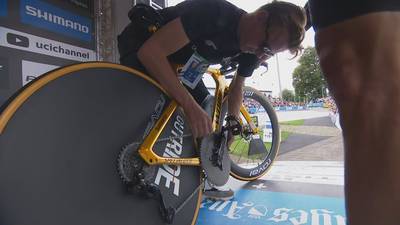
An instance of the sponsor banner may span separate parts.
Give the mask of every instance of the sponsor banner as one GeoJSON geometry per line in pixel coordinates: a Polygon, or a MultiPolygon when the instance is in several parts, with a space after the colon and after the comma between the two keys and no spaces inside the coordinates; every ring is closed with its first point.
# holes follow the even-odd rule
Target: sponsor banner
{"type": "Polygon", "coordinates": [[[50,71],[59,67],[59,66],[52,65],[34,62],[23,60],[22,61],[22,85],[24,86],[36,78],[50,71]]]}
{"type": "Polygon", "coordinates": [[[270,192],[250,190],[241,190],[235,194],[234,200],[230,201],[219,201],[205,200],[202,202],[197,225],[219,225],[223,224],[238,225],[263,225],[267,224],[282,225],[346,225],[345,203],[343,198],[322,197],[318,196],[296,194],[275,192],[270,192]]]}
{"type": "MultiPolygon", "coordinates": [[[[8,59],[6,58],[0,57],[0,89],[8,89],[9,87],[9,66],[8,59]]],[[[0,104],[1,106],[1,102],[0,104]]]]}
{"type": "Polygon", "coordinates": [[[79,47],[56,41],[39,37],[34,35],[29,34],[18,31],[3,27],[0,27],[0,46],[2,46],[21,50],[40,54],[57,57],[70,60],[83,62],[86,61],[94,61],[96,58],[96,53],[92,50],[79,47]]]}
{"type": "Polygon", "coordinates": [[[263,142],[267,142],[271,143],[273,138],[273,133],[272,129],[263,129],[263,139],[262,137],[263,142]]]}
{"type": "Polygon", "coordinates": [[[0,16],[7,16],[7,7],[8,9],[7,4],[7,0],[0,0],[0,16]]]}
{"type": "Polygon", "coordinates": [[[291,111],[304,110],[308,109],[304,106],[290,106],[292,107],[288,106],[276,106],[278,107],[274,107],[275,111],[291,111]]]}
{"type": "Polygon", "coordinates": [[[273,165],[264,178],[269,181],[280,181],[301,183],[328,185],[343,186],[344,184],[344,161],[275,161],[273,165]]]}
{"type": "Polygon", "coordinates": [[[77,15],[42,1],[36,0],[21,0],[20,5],[20,14],[22,22],[27,24],[61,34],[81,40],[88,42],[92,42],[92,32],[93,34],[92,20],[88,18],[77,15]]]}

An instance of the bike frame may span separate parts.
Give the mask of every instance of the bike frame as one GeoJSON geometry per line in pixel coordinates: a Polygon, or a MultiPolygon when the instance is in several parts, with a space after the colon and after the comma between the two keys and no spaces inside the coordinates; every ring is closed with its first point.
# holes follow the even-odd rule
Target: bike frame
{"type": "MultiPolygon", "coordinates": [[[[152,129],[139,148],[139,153],[143,160],[150,165],[159,165],[163,164],[172,165],[200,166],[200,157],[190,158],[182,158],[162,157],[158,155],[153,151],[153,147],[166,125],[175,111],[179,107],[176,101],[172,100],[160,117],[152,129]]],[[[214,105],[212,115],[212,127],[215,132],[221,128],[220,119],[224,100],[228,93],[229,89],[224,76],[219,69],[208,69],[206,73],[211,75],[214,80],[216,84],[215,97],[214,105]]],[[[252,132],[255,134],[259,132],[258,127],[257,129],[252,120],[250,115],[244,106],[242,104],[240,111],[246,121],[250,126],[252,132]]]]}

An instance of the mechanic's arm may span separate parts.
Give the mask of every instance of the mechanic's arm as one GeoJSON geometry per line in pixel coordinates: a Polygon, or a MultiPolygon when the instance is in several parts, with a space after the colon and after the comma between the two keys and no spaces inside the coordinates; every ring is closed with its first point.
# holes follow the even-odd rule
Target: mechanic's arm
{"type": "Polygon", "coordinates": [[[243,96],[243,89],[245,78],[236,74],[230,85],[229,89],[228,102],[228,115],[233,115],[238,118],[239,118],[240,112],[240,108],[242,104],[243,96]]]}
{"type": "MultiPolygon", "coordinates": [[[[239,76],[236,74],[229,87],[228,104],[228,115],[232,116],[232,115],[239,119],[240,112],[240,108],[242,104],[243,96],[243,89],[245,78],[246,77],[239,76]]],[[[233,136],[231,132],[229,132],[228,135],[227,146],[229,147],[233,142],[233,136]]]]}
{"type": "Polygon", "coordinates": [[[152,77],[156,79],[172,98],[176,100],[183,109],[191,127],[194,137],[201,137],[212,132],[211,119],[203,109],[196,103],[194,99],[179,81],[176,73],[169,62],[167,56],[175,52],[183,47],[190,42],[183,28],[180,18],[177,18],[167,24],[151,36],[141,47],[138,52],[138,57],[152,77]]]}

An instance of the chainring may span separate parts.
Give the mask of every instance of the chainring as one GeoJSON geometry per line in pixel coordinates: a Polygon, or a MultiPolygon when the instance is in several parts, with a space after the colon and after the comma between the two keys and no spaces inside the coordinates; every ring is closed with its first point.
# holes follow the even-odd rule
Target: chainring
{"type": "Polygon", "coordinates": [[[212,159],[213,153],[213,149],[217,140],[220,138],[218,134],[214,133],[203,138],[200,144],[200,156],[201,164],[207,179],[209,183],[215,186],[222,186],[228,182],[231,166],[231,161],[229,157],[228,150],[227,146],[225,144],[222,156],[222,169],[214,165],[212,159]]]}
{"type": "Polygon", "coordinates": [[[144,179],[149,182],[154,178],[155,172],[155,167],[147,165],[144,160],[140,156],[138,151],[139,147],[139,143],[133,143],[123,147],[118,156],[117,163],[118,172],[123,182],[127,184],[135,183],[138,175],[140,172],[143,176],[143,180],[144,179]]]}

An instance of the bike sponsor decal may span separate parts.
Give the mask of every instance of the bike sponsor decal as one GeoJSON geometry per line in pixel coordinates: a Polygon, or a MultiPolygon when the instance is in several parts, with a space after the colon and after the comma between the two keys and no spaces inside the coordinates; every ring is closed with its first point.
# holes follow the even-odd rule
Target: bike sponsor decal
{"type": "Polygon", "coordinates": [[[218,92],[215,100],[216,104],[215,112],[214,117],[214,119],[216,127],[213,128],[215,129],[219,129],[221,125],[220,123],[220,119],[219,119],[221,114],[222,108],[223,96],[223,92],[221,91],[222,92],[218,92]]]}
{"type": "Polygon", "coordinates": [[[340,198],[322,197],[287,193],[241,190],[235,194],[235,201],[212,201],[207,199],[202,202],[197,225],[216,224],[220,224],[241,225],[245,224],[260,225],[268,224],[281,225],[345,225],[346,223],[344,200],[340,198]]]}
{"type": "Polygon", "coordinates": [[[8,47],[35,53],[47,55],[76,61],[94,61],[96,58],[96,53],[89,49],[82,48],[64,43],[48,39],[43,38],[4,27],[0,27],[0,46],[8,47]]]}
{"type": "MultiPolygon", "coordinates": [[[[171,130],[170,138],[166,145],[163,155],[165,157],[180,158],[182,151],[183,141],[184,123],[184,119],[178,114],[173,121],[173,127],[171,130]]],[[[158,171],[155,180],[155,184],[160,186],[162,182],[164,186],[172,191],[175,196],[179,197],[180,189],[180,178],[179,178],[181,171],[181,166],[167,165],[163,165],[158,168],[158,171]]]]}
{"type": "Polygon", "coordinates": [[[272,162],[270,158],[269,159],[263,162],[263,164],[259,166],[255,169],[250,171],[249,176],[256,176],[260,174],[268,168],[272,162]]]}
{"type": "Polygon", "coordinates": [[[8,59],[6,58],[0,57],[0,89],[8,89],[9,87],[9,66],[8,59]]]}
{"type": "Polygon", "coordinates": [[[254,91],[244,91],[243,95],[246,97],[252,97],[254,95],[254,91]]]}
{"type": "Polygon", "coordinates": [[[163,94],[160,94],[160,96],[156,104],[153,112],[151,116],[150,115],[150,120],[146,127],[143,137],[144,140],[146,136],[147,137],[157,120],[160,118],[162,111],[164,108],[166,100],[163,94]]]}
{"type": "Polygon", "coordinates": [[[8,8],[7,4],[7,0],[0,0],[0,16],[4,16],[3,17],[7,16],[7,8],[8,8]]]}
{"type": "Polygon", "coordinates": [[[92,41],[92,20],[88,18],[77,15],[42,1],[36,0],[21,0],[20,5],[20,14],[22,22],[36,27],[44,29],[88,42],[92,41]]]}
{"type": "Polygon", "coordinates": [[[34,62],[30,61],[22,60],[22,82],[23,86],[24,86],[33,80],[42,75],[50,71],[59,67],[60,66],[46,64],[34,62]]]}

